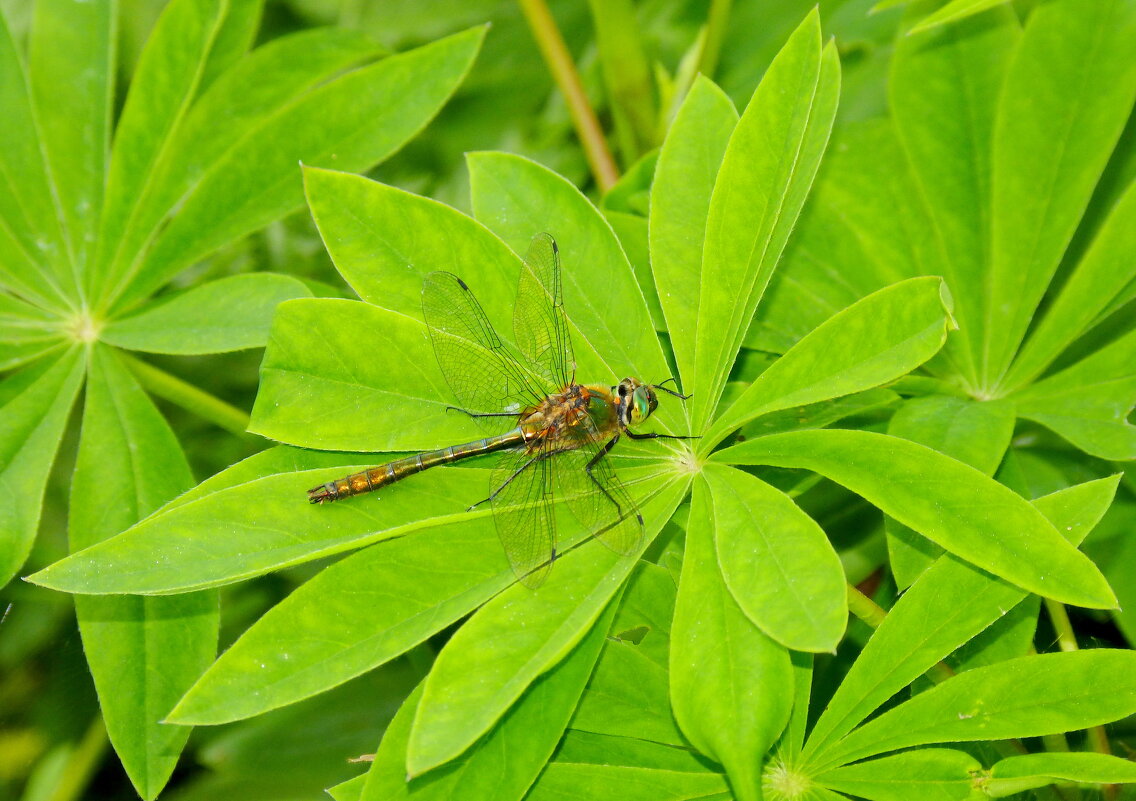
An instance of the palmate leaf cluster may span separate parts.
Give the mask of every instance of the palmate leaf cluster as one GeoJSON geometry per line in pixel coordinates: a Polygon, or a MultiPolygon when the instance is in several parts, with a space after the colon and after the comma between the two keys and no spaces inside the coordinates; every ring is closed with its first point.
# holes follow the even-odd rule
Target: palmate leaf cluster
{"type": "Polygon", "coordinates": [[[1136,714],[1136,657],[1120,648],[1031,655],[1039,596],[1056,616],[1065,604],[1104,610],[1116,607],[1126,562],[1113,558],[1110,581],[1078,548],[1107,514],[1119,483],[1106,463],[1070,472],[1068,455],[1053,462],[1060,487],[1031,493],[1041,468],[1009,450],[1014,431],[1037,421],[1098,460],[1124,459],[1134,393],[1130,333],[1114,313],[1131,298],[1130,169],[1109,161],[1132,106],[1136,74],[1125,46],[1136,25],[1136,3],[1057,0],[1035,9],[1023,27],[1006,7],[958,3],[908,17],[929,30],[900,40],[890,66],[889,117],[833,127],[841,91],[841,61],[814,11],[792,33],[741,113],[713,80],[696,78],[661,144],[596,206],[565,178],[520,155],[481,151],[467,155],[471,213],[326,165],[302,168],[305,198],[337,270],[359,299],[300,297],[277,306],[249,429],[281,443],[204,481],[125,530],[34,575],[33,581],[98,603],[121,592],[141,604],[207,598],[219,586],[341,554],[256,621],[215,661],[202,652],[187,683],[159,696],[167,676],[145,669],[140,691],[161,709],[145,721],[149,749],[162,733],[285,713],[288,705],[335,696],[336,687],[371,672],[410,692],[389,724],[366,771],[329,791],[336,798],[829,798],[1000,797],[1057,782],[1136,782],[1130,761],[1097,753],[1015,753],[1022,740],[1096,727],[1136,714]],[[471,285],[500,334],[508,335],[521,254],[535,231],[550,231],[560,244],[578,374],[587,381],[678,378],[690,402],[665,401],[649,424],[657,431],[698,435],[688,446],[620,442],[614,459],[648,521],[639,559],[622,557],[568,528],[549,579],[535,592],[516,583],[484,506],[488,472],[476,465],[431,471],[387,491],[320,508],[306,505],[305,489],[403,453],[479,438],[482,430],[454,413],[419,310],[423,274],[453,269],[471,285]],[[891,567],[904,592],[868,637],[848,631],[845,557],[806,508],[818,475],[885,513],[891,567]],[[827,654],[852,641],[862,647],[838,681],[824,675],[827,654]]]}

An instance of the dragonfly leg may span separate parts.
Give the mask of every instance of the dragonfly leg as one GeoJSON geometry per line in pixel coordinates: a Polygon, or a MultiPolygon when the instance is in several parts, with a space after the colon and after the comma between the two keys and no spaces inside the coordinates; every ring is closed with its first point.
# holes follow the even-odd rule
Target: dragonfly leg
{"type": "MultiPolygon", "coordinates": [[[[589,461],[585,467],[585,471],[589,477],[615,507],[617,511],[618,520],[622,520],[624,516],[622,508],[618,502],[595,476],[593,473],[593,469],[598,462],[603,458],[607,456],[619,439],[620,434],[618,433],[613,436],[595,456],[589,461]]],[[[636,511],[636,516],[641,525],[643,521],[641,514],[636,511]]]]}
{"type": "Polygon", "coordinates": [[[624,433],[632,439],[637,440],[662,438],[671,439],[696,439],[701,437],[698,435],[671,435],[656,433],[635,433],[626,428],[624,433]]]}
{"type": "Polygon", "coordinates": [[[545,460],[558,453],[562,452],[563,448],[536,455],[520,467],[511,475],[498,487],[492,491],[488,497],[468,507],[466,511],[471,511],[481,504],[492,501],[501,492],[514,480],[522,474],[527,469],[540,461],[545,460]]]}

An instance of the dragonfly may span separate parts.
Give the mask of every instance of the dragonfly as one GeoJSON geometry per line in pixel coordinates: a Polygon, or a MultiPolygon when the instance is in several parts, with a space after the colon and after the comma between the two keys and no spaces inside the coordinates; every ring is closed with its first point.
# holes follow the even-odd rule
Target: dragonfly
{"type": "Polygon", "coordinates": [[[506,417],[514,422],[511,430],[470,442],[408,456],[308,489],[309,502],[318,505],[377,490],[433,467],[492,453],[500,454],[490,473],[491,493],[468,510],[489,502],[497,532],[513,571],[522,583],[534,589],[543,582],[557,554],[555,500],[562,498],[585,530],[619,555],[635,553],[644,535],[644,518],[613,468],[609,454],[620,439],[689,439],[693,437],[633,431],[656,411],[660,391],[685,401],[689,396],[666,386],[674,377],[653,385],[628,376],[615,385],[577,383],[572,344],[564,308],[559,250],[553,236],[542,232],[533,238],[522,266],[513,314],[514,349],[505,345],[467,284],[451,272],[433,271],[423,278],[422,308],[436,360],[459,405],[446,407],[499,428],[506,417]]]}

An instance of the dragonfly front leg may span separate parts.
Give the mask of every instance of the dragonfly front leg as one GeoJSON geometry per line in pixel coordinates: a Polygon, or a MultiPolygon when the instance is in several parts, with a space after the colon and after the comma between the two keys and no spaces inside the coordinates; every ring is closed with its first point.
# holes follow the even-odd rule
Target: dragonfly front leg
{"type": "MultiPolygon", "coordinates": [[[[621,506],[603,484],[593,473],[593,469],[600,461],[608,455],[620,438],[618,431],[605,445],[602,449],[593,456],[585,466],[585,471],[589,478],[600,490],[615,507],[617,512],[617,520],[623,520],[624,514],[621,506]]],[[[636,516],[641,526],[643,522],[642,515],[636,510],[636,516]]],[[[630,435],[630,431],[625,432],[630,435]]]]}
{"type": "Polygon", "coordinates": [[[662,438],[671,439],[694,439],[701,438],[700,435],[672,435],[656,433],[636,433],[626,428],[624,432],[632,439],[637,440],[662,438]]]}

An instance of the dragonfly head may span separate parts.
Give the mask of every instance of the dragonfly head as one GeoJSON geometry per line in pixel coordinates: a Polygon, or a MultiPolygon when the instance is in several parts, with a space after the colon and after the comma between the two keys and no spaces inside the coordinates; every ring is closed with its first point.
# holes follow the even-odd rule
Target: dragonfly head
{"type": "Polygon", "coordinates": [[[620,422],[625,426],[632,426],[637,425],[647,419],[657,408],[658,401],[657,396],[652,386],[644,383],[633,377],[629,377],[622,380],[615,389],[619,404],[619,410],[620,422]]]}

